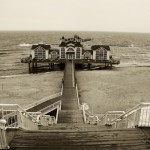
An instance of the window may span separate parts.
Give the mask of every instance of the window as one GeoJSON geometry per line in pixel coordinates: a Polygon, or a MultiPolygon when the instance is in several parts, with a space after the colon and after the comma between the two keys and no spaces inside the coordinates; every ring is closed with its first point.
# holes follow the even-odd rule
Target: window
{"type": "Polygon", "coordinates": [[[41,48],[43,47],[38,47],[38,48],[34,50],[35,54],[35,58],[38,59],[46,59],[46,56],[45,49],[41,48]]]}
{"type": "Polygon", "coordinates": [[[61,48],[61,58],[64,59],[65,59],[65,48],[61,48]]]}
{"type": "Polygon", "coordinates": [[[91,53],[89,52],[85,52],[84,55],[84,59],[91,59],[91,53]]]}
{"type": "Polygon", "coordinates": [[[51,54],[51,59],[57,59],[58,57],[58,53],[56,51],[52,51],[51,54]]]}
{"type": "Polygon", "coordinates": [[[99,54],[100,56],[99,51],[99,50],[96,50],[96,60],[99,60],[99,54]]]}
{"type": "Polygon", "coordinates": [[[99,48],[101,49],[96,50],[96,59],[99,60],[107,60],[107,50],[103,48],[99,48]]]}
{"type": "Polygon", "coordinates": [[[80,59],[80,48],[77,48],[76,53],[76,59],[80,59]]]}

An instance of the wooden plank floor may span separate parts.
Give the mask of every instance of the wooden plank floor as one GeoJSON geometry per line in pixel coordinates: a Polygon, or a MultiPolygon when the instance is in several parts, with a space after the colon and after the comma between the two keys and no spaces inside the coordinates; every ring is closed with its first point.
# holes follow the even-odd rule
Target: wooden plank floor
{"type": "Polygon", "coordinates": [[[36,149],[40,150],[44,149],[49,150],[146,150],[150,149],[150,145],[146,144],[145,135],[137,129],[114,129],[116,130],[108,129],[102,129],[104,130],[94,131],[85,131],[67,130],[60,130],[54,131],[50,130],[32,131],[20,131],[18,132],[13,140],[11,145],[10,145],[12,150],[25,150],[29,149],[32,150],[36,149]]]}
{"type": "Polygon", "coordinates": [[[75,85],[74,69],[74,65],[72,61],[68,61],[66,64],[64,76],[64,86],[62,100],[62,109],[59,113],[58,119],[58,123],[83,123],[83,119],[82,112],[79,110],[77,100],[76,89],[74,85],[75,85]]]}

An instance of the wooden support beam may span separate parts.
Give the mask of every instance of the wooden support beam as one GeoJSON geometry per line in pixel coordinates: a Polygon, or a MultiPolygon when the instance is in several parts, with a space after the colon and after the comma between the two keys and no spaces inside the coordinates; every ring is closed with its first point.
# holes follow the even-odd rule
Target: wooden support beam
{"type": "Polygon", "coordinates": [[[30,66],[31,63],[30,62],[28,63],[29,73],[31,73],[31,64],[30,66]]]}

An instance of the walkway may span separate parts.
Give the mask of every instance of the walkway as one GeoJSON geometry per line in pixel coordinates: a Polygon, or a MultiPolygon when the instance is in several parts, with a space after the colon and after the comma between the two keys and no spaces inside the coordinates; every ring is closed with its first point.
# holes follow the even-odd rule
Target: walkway
{"type": "Polygon", "coordinates": [[[62,98],[62,110],[59,112],[58,123],[83,123],[83,120],[82,113],[79,109],[78,107],[76,91],[75,84],[75,78],[74,65],[73,61],[67,61],[66,64],[64,75],[64,86],[62,98]]]}

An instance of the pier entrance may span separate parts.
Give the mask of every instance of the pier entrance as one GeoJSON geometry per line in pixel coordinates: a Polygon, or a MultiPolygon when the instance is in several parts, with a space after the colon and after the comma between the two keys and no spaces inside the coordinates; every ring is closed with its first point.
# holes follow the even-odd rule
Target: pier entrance
{"type": "Polygon", "coordinates": [[[75,53],[73,52],[67,52],[66,54],[66,58],[69,60],[71,60],[75,59],[75,53]]]}

